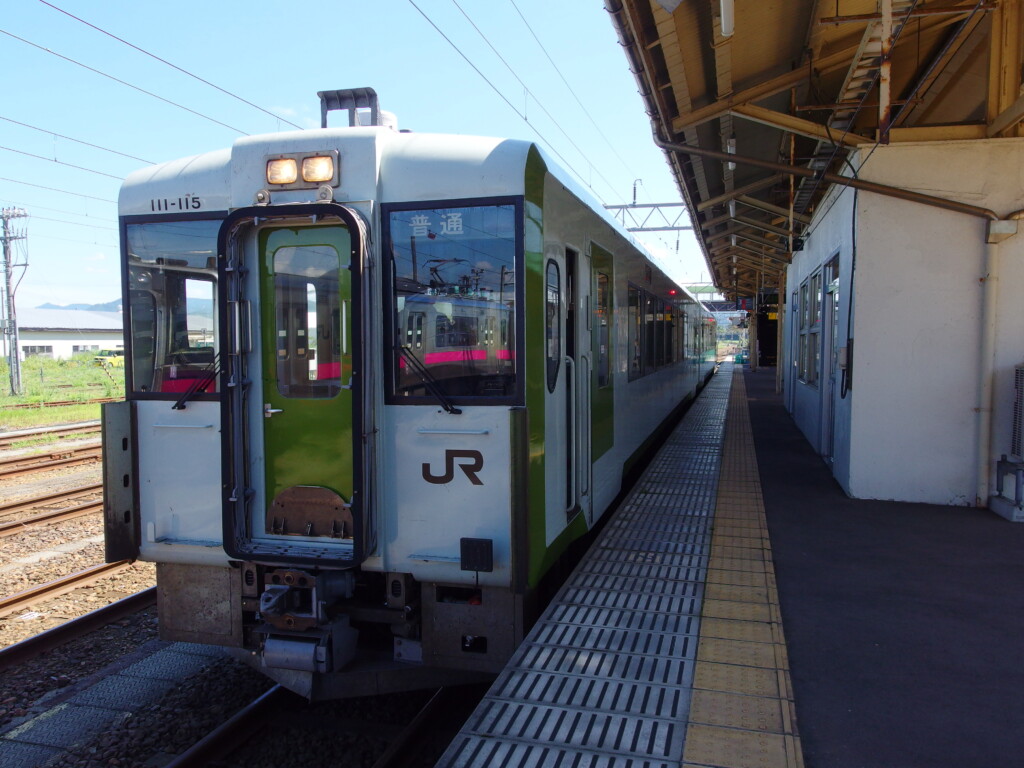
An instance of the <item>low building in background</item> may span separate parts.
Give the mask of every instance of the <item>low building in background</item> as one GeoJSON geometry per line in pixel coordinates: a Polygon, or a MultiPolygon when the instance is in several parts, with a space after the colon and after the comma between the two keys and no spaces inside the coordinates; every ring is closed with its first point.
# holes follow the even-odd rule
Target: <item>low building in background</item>
{"type": "MultiPolygon", "coordinates": [[[[78,353],[95,355],[99,350],[109,350],[124,349],[121,312],[61,309],[18,308],[18,345],[22,361],[34,356],[43,356],[56,359],[67,359],[78,353]]],[[[4,339],[4,355],[6,356],[8,339],[4,339]]]]}

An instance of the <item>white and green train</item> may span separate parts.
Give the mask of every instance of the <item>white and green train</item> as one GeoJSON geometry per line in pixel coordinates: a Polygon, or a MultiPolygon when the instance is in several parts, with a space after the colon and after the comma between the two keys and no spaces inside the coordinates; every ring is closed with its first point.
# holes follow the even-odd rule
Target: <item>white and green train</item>
{"type": "Polygon", "coordinates": [[[127,402],[108,405],[104,415],[107,558],[155,561],[162,637],[228,646],[282,684],[314,699],[407,689],[499,671],[537,616],[543,588],[572,545],[595,527],[621,490],[624,475],[667,421],[714,372],[714,320],[530,142],[401,132],[385,124],[371,89],[321,93],[325,128],[238,139],[231,148],[146,168],[127,177],[120,194],[127,402]],[[349,127],[326,128],[331,109],[348,110],[349,127]]]}

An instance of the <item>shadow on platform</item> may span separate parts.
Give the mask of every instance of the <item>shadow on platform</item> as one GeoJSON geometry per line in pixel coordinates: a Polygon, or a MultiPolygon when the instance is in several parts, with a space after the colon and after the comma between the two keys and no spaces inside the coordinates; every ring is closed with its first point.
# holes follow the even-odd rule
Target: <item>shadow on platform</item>
{"type": "Polygon", "coordinates": [[[744,372],[796,700],[797,718],[807,768],[921,768],[1024,765],[1024,524],[1012,524],[986,510],[849,499],[795,426],[775,392],[775,368],[744,372]]]}

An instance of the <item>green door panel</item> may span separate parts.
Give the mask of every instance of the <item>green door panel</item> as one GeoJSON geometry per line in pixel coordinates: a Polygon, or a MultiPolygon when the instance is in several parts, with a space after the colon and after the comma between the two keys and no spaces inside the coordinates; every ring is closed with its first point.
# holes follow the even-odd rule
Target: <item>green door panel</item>
{"type": "Polygon", "coordinates": [[[594,373],[592,378],[591,439],[591,461],[594,462],[614,446],[614,377],[615,363],[613,356],[615,334],[614,323],[614,279],[612,254],[592,242],[591,249],[592,278],[593,282],[592,291],[594,312],[592,339],[592,354],[594,373]]]}
{"type": "MultiPolygon", "coordinates": [[[[307,486],[329,489],[350,503],[353,492],[353,399],[349,386],[352,374],[350,232],[343,226],[286,227],[263,230],[259,237],[260,256],[262,373],[264,417],[264,445],[268,532],[271,532],[271,506],[278,497],[282,506],[290,496],[281,497],[282,491],[307,486]]],[[[322,536],[331,532],[313,527],[298,531],[294,526],[272,532],[322,536]]]]}

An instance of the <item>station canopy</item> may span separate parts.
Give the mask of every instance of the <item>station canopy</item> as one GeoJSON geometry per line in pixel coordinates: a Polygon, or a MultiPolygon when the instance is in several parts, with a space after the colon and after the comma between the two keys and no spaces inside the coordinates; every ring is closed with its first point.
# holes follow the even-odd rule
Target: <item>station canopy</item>
{"type": "Polygon", "coordinates": [[[815,211],[833,182],[829,175],[851,174],[850,151],[882,143],[980,139],[1023,136],[1024,96],[1021,85],[1024,56],[1024,0],[683,0],[605,0],[648,109],[655,134],[665,150],[716,285],[731,299],[774,292],[815,211]]]}

